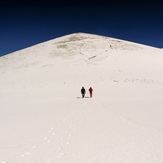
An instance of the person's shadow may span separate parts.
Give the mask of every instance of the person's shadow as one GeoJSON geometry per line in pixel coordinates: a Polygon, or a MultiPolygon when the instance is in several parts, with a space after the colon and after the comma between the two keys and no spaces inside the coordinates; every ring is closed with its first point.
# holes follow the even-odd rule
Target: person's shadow
{"type": "MultiPolygon", "coordinates": [[[[77,97],[77,99],[83,99],[83,97],[77,97]]],[[[89,96],[85,96],[84,98],[91,98],[89,96]]]]}

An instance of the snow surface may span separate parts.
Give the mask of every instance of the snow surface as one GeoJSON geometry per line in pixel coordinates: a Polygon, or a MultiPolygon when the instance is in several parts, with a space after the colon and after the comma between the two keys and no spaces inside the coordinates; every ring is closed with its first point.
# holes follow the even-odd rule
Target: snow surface
{"type": "Polygon", "coordinates": [[[112,38],[82,33],[76,33],[52,40],[0,57],[0,163],[163,163],[163,157],[163,63],[163,56],[162,49],[155,48],[112,38]],[[80,90],[83,85],[87,89],[86,98],[81,98],[80,90]],[[93,98],[89,98],[89,94],[88,90],[91,85],[94,89],[93,94],[93,98]]]}

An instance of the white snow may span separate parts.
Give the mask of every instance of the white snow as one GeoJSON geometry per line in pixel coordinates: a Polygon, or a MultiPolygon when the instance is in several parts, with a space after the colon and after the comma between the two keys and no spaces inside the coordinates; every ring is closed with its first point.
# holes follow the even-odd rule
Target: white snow
{"type": "Polygon", "coordinates": [[[159,49],[126,41],[100,36],[81,33],[76,33],[45,42],[7,55],[0,58],[0,163],[163,163],[163,56],[162,49],[159,49]],[[86,98],[81,98],[80,90],[83,85],[87,89],[86,98]],[[94,89],[92,98],[89,98],[89,94],[88,90],[91,85],[94,89]]]}

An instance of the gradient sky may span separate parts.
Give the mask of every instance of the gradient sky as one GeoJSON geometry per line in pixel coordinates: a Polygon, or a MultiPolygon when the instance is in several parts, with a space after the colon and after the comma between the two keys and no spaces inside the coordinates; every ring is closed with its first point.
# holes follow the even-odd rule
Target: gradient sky
{"type": "Polygon", "coordinates": [[[152,1],[148,0],[109,0],[105,1],[81,0],[47,0],[43,1],[21,0],[0,0],[0,56],[46,41],[57,38],[58,37],[77,32],[91,33],[125,40],[160,48],[163,48],[163,2],[155,0],[152,1]]]}

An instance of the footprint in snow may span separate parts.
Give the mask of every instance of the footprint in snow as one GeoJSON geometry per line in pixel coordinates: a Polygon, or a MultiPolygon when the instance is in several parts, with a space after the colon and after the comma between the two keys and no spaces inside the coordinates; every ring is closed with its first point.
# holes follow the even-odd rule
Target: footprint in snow
{"type": "Polygon", "coordinates": [[[26,155],[29,155],[30,153],[31,152],[26,152],[26,155]]]}
{"type": "Polygon", "coordinates": [[[65,145],[68,145],[72,142],[69,141],[65,143],[67,144],[65,145]]]}
{"type": "Polygon", "coordinates": [[[44,140],[47,140],[48,138],[49,137],[45,137],[44,140]]]}
{"type": "Polygon", "coordinates": [[[57,122],[58,125],[61,125],[63,123],[57,122]]]}
{"type": "Polygon", "coordinates": [[[60,153],[58,157],[59,158],[65,155],[65,153],[60,153]]]}
{"type": "Polygon", "coordinates": [[[50,132],[48,133],[52,132],[52,131],[54,128],[52,126],[48,132],[50,132]]]}
{"type": "Polygon", "coordinates": [[[29,155],[30,153],[31,152],[27,152],[24,154],[20,156],[23,157],[26,155],[29,155]]]}
{"type": "Polygon", "coordinates": [[[36,149],[37,146],[34,146],[30,149],[36,149]]]}

